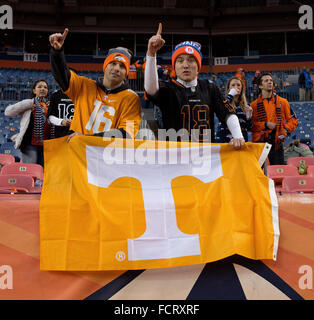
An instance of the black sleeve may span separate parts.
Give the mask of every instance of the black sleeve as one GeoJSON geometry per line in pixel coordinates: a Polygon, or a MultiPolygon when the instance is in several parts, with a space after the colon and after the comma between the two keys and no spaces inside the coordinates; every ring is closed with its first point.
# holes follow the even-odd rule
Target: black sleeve
{"type": "Polygon", "coordinates": [[[156,94],[152,96],[146,93],[147,97],[150,101],[161,109],[167,108],[168,105],[170,100],[171,100],[170,96],[173,95],[173,91],[169,89],[163,81],[159,81],[159,89],[156,93],[156,94]]]}
{"type": "Polygon", "coordinates": [[[246,119],[244,126],[245,129],[249,131],[250,131],[251,127],[252,129],[253,123],[253,117],[249,118],[251,119],[246,119]]]}
{"type": "Polygon", "coordinates": [[[57,102],[58,98],[57,97],[57,92],[56,92],[51,95],[51,97],[49,106],[48,108],[47,117],[48,119],[50,115],[52,115],[56,116],[57,102]]]}
{"type": "Polygon", "coordinates": [[[303,72],[299,75],[298,84],[302,86],[305,84],[305,77],[303,72]]]}
{"type": "Polygon", "coordinates": [[[107,137],[111,137],[116,138],[114,137],[120,136],[119,132],[116,131],[120,131],[122,133],[122,137],[125,138],[129,139],[132,137],[122,128],[118,128],[120,129],[114,129],[107,131],[94,134],[91,136],[107,137]]]}
{"type": "Polygon", "coordinates": [[[59,84],[63,91],[66,91],[69,87],[70,80],[71,74],[65,60],[64,49],[59,50],[55,50],[55,49],[51,47],[50,52],[50,62],[52,70],[53,75],[57,83],[59,84]]]}
{"type": "Polygon", "coordinates": [[[225,123],[227,115],[231,114],[235,114],[236,112],[231,104],[228,99],[223,99],[222,94],[216,84],[210,83],[211,97],[215,113],[221,123],[225,123]]]}

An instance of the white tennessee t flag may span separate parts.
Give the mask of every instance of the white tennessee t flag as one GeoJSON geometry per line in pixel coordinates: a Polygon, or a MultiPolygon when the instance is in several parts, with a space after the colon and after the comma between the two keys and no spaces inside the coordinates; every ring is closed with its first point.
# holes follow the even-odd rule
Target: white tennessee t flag
{"type": "Polygon", "coordinates": [[[141,184],[144,202],[146,225],[146,230],[143,235],[135,239],[128,239],[128,261],[141,260],[164,259],[201,254],[199,238],[199,234],[185,234],[178,229],[174,201],[171,186],[171,180],[181,176],[192,176],[205,183],[216,180],[223,175],[219,150],[220,146],[205,146],[185,148],[153,149],[148,149],[145,163],[130,162],[125,155],[125,150],[111,147],[86,146],[87,170],[89,183],[96,186],[106,188],[117,179],[123,177],[131,177],[139,180],[141,184]],[[112,156],[113,152],[117,155],[114,162],[112,156]],[[162,165],[155,159],[163,159],[162,165]]]}

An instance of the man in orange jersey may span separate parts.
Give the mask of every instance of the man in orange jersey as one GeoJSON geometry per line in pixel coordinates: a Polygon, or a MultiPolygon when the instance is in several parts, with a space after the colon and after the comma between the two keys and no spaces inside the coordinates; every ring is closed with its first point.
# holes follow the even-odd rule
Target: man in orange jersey
{"type": "Polygon", "coordinates": [[[82,76],[79,76],[66,66],[63,45],[68,32],[66,28],[63,34],[57,33],[50,35],[49,39],[51,47],[50,58],[53,75],[65,94],[70,97],[75,105],[75,110],[70,129],[75,132],[69,136],[68,141],[76,134],[82,134],[104,136],[117,136],[115,128],[120,131],[123,137],[130,137],[134,138],[139,128],[141,120],[141,107],[140,100],[137,94],[129,88],[125,81],[129,73],[131,54],[128,49],[121,47],[110,49],[107,57],[104,62],[103,67],[104,77],[102,81],[95,81],[82,76]]]}
{"type": "Polygon", "coordinates": [[[265,73],[260,76],[258,80],[258,86],[261,91],[261,95],[254,101],[250,104],[253,110],[252,142],[267,142],[273,145],[268,155],[269,161],[271,165],[280,164],[284,164],[284,156],[283,143],[288,134],[289,134],[295,130],[298,124],[296,117],[287,100],[277,95],[273,90],[273,81],[271,73],[265,73]]]}

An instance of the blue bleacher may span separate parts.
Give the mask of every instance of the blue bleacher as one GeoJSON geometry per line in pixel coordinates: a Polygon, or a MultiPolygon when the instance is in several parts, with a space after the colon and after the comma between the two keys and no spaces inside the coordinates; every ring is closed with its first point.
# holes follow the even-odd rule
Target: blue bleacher
{"type": "Polygon", "coordinates": [[[21,154],[20,150],[15,149],[14,146],[14,142],[12,141],[10,142],[4,142],[0,147],[0,153],[5,154],[10,154],[17,157],[21,158],[21,154]]]}
{"type": "Polygon", "coordinates": [[[3,99],[6,100],[17,100],[18,98],[18,90],[16,88],[12,87],[7,87],[3,89],[3,99]]]}
{"type": "MultiPolygon", "coordinates": [[[[54,79],[50,70],[38,70],[8,69],[4,68],[0,70],[0,143],[1,147],[7,143],[6,148],[10,146],[9,150],[15,154],[19,152],[19,150],[12,149],[13,142],[10,142],[10,137],[14,134],[18,132],[19,128],[20,117],[10,118],[4,116],[4,109],[10,104],[23,99],[29,98],[30,91],[34,81],[38,79],[45,79],[49,85],[50,92],[53,92],[58,86],[54,79]],[[14,132],[10,131],[10,128],[16,128],[14,132]]],[[[291,142],[293,138],[303,139],[312,149],[314,138],[314,102],[298,102],[298,88],[295,82],[290,85],[277,90],[277,93],[287,98],[296,114],[299,121],[298,128],[285,140],[285,145],[291,142]]],[[[217,73],[216,83],[224,94],[226,84],[229,78],[235,74],[235,72],[217,73]]],[[[255,72],[246,72],[248,101],[251,101],[252,79],[255,72]]],[[[81,75],[95,80],[103,76],[103,72],[77,72],[81,75]]],[[[276,71],[272,73],[275,78],[284,81],[288,76],[292,74],[291,71],[276,71]]],[[[211,75],[207,73],[199,73],[199,79],[210,79],[211,75]]],[[[142,90],[139,94],[143,108],[145,107],[145,102],[142,90]]],[[[149,107],[154,107],[151,103],[149,107]]]]}
{"type": "Polygon", "coordinates": [[[293,109],[298,119],[298,125],[297,129],[293,132],[289,138],[285,143],[285,145],[289,144],[293,139],[299,139],[303,141],[303,143],[307,144],[313,151],[314,147],[314,109],[314,102],[293,102],[290,104],[293,109]]]}
{"type": "Polygon", "coordinates": [[[20,91],[20,95],[19,100],[21,100],[28,99],[30,96],[30,89],[24,88],[23,87],[20,91]]]}

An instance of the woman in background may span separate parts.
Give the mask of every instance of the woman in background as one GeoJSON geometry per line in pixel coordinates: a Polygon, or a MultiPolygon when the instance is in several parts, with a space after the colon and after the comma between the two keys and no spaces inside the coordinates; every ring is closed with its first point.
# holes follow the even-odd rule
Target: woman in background
{"type": "MultiPolygon", "coordinates": [[[[248,105],[247,100],[245,94],[245,89],[242,80],[236,76],[232,76],[228,81],[226,90],[227,94],[227,98],[235,110],[238,118],[243,136],[246,142],[248,141],[248,130],[250,130],[252,126],[252,108],[248,105]]],[[[232,139],[232,135],[226,126],[219,123],[216,142],[224,143],[228,143],[232,139]]]]}
{"type": "Polygon", "coordinates": [[[20,131],[14,138],[15,144],[15,148],[21,150],[23,163],[36,163],[44,166],[43,153],[43,140],[50,138],[50,126],[47,120],[47,113],[49,104],[48,93],[48,83],[42,79],[35,82],[31,90],[30,99],[23,100],[7,107],[4,114],[9,117],[21,116],[20,127],[20,131]]]}

